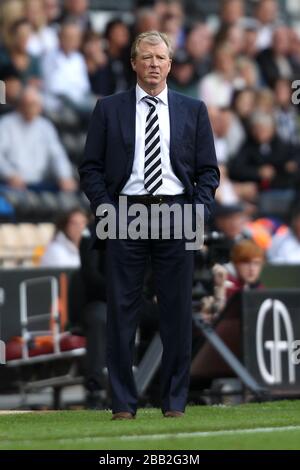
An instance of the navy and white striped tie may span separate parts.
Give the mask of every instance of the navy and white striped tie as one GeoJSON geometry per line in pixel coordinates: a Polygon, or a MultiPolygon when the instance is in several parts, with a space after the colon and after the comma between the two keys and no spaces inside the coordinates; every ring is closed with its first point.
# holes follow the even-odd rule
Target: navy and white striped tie
{"type": "Polygon", "coordinates": [[[150,96],[146,96],[142,99],[149,105],[149,111],[146,119],[145,142],[145,150],[144,173],[144,185],[148,192],[149,192],[153,195],[162,184],[162,169],[161,156],[160,139],[158,115],[156,107],[158,103],[158,99],[150,96]]]}

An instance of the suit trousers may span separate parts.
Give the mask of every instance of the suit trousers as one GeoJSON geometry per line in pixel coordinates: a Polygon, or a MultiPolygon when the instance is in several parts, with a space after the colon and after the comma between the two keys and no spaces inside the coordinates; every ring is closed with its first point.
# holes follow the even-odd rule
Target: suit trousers
{"type": "MultiPolygon", "coordinates": [[[[156,239],[106,239],[107,311],[107,364],[112,396],[112,412],[126,411],[136,414],[138,398],[132,368],[135,336],[142,299],[143,284],[146,265],[150,258],[153,272],[159,312],[159,326],[163,349],[160,384],[161,388],[161,407],[163,412],[170,410],[184,411],[188,393],[190,370],[192,327],[192,288],[194,261],[194,251],[186,250],[185,238],[176,239],[171,237],[167,239],[160,238],[156,239]]],[[[183,206],[187,201],[185,196],[174,196],[176,202],[183,206]]]]}

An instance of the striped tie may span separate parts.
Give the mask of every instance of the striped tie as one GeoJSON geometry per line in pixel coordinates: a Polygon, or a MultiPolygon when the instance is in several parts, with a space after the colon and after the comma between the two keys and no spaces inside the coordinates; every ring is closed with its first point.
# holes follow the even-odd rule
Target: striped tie
{"type": "Polygon", "coordinates": [[[149,105],[149,111],[146,120],[145,143],[145,151],[144,174],[144,185],[148,192],[152,194],[162,185],[162,168],[160,152],[160,140],[158,116],[156,106],[158,103],[158,99],[150,96],[146,96],[142,99],[149,105]]]}

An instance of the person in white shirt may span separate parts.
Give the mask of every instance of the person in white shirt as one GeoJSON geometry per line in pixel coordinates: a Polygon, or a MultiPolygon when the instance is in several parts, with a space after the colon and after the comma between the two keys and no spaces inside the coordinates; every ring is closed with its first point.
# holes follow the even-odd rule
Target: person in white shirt
{"type": "Polygon", "coordinates": [[[88,222],[88,218],[85,212],[79,208],[75,208],[62,216],[61,216],[56,225],[56,232],[53,239],[48,246],[41,260],[41,266],[46,267],[53,267],[76,268],[80,267],[80,259],[79,246],[82,234],[88,222]]]}
{"type": "Polygon", "coordinates": [[[291,226],[286,233],[282,234],[275,235],[271,246],[268,252],[268,261],[273,264],[300,264],[300,207],[296,207],[293,212],[291,220],[291,226]]]}
{"type": "Polygon", "coordinates": [[[54,27],[47,26],[47,20],[45,4],[44,0],[25,0],[25,13],[26,17],[29,21],[32,27],[32,31],[27,45],[27,49],[28,53],[34,56],[40,56],[58,47],[58,38],[57,33],[54,27]]]}
{"type": "Polygon", "coordinates": [[[72,191],[77,189],[77,184],[72,175],[72,168],[67,155],[58,137],[56,130],[50,121],[40,115],[42,108],[42,101],[38,91],[32,87],[26,87],[23,91],[19,100],[17,111],[9,114],[0,120],[0,181],[13,189],[25,190],[27,186],[37,185],[46,182],[55,181],[60,189],[66,191],[72,191]]]}
{"type": "Polygon", "coordinates": [[[62,25],[59,36],[60,42],[60,47],[46,54],[42,62],[42,73],[44,89],[44,103],[47,110],[52,111],[59,111],[66,102],[78,111],[82,110],[91,109],[91,93],[87,67],[83,57],[79,51],[82,35],[80,28],[77,24],[71,23],[67,23],[62,25]]]}
{"type": "Polygon", "coordinates": [[[212,72],[204,76],[204,78],[199,82],[198,89],[198,97],[205,102],[207,106],[228,107],[230,106],[234,89],[234,81],[236,77],[236,73],[235,58],[232,49],[226,43],[217,47],[214,54],[214,68],[212,72]]]}

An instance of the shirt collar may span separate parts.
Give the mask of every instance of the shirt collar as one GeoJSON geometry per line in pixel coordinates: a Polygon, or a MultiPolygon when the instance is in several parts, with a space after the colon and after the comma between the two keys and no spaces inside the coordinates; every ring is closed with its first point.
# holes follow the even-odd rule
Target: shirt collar
{"type": "MultiPolygon", "coordinates": [[[[157,95],[156,98],[158,98],[160,102],[168,106],[168,87],[166,86],[162,91],[162,92],[157,95]]],[[[148,95],[145,90],[143,90],[137,83],[136,88],[136,102],[139,103],[145,96],[149,96],[148,95]]]]}

